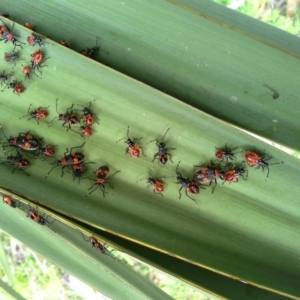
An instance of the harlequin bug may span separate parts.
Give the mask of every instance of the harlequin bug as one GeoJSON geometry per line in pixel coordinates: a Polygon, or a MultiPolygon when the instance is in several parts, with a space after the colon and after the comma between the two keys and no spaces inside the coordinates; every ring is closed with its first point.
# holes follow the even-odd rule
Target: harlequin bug
{"type": "Polygon", "coordinates": [[[179,166],[179,165],[181,161],[179,161],[177,165],[176,172],[177,178],[177,184],[181,184],[181,186],[179,190],[179,199],[181,199],[181,191],[184,187],[186,195],[186,196],[190,198],[192,200],[196,202],[193,198],[188,195],[188,193],[192,194],[193,195],[199,194],[200,192],[199,184],[195,181],[192,181],[188,178],[183,178],[181,174],[178,170],[179,166]]]}
{"type": "Polygon", "coordinates": [[[3,24],[3,26],[1,26],[0,31],[1,35],[0,40],[1,41],[5,40],[4,41],[6,44],[9,40],[10,41],[13,43],[14,47],[13,52],[16,47],[20,47],[23,48],[20,44],[16,44],[19,43],[24,44],[16,39],[16,38],[12,32],[13,32],[14,25],[13,23],[12,30],[10,31],[8,26],[1,20],[1,21],[3,24]]]}
{"type": "Polygon", "coordinates": [[[154,141],[155,141],[158,148],[158,152],[155,154],[153,159],[152,162],[156,159],[158,159],[158,162],[160,162],[164,165],[167,163],[168,159],[168,157],[170,157],[170,161],[173,162],[171,158],[172,158],[171,154],[168,153],[169,150],[174,150],[177,148],[166,148],[166,143],[165,145],[164,139],[166,135],[170,128],[168,128],[163,137],[161,141],[162,142],[158,142],[158,140],[156,139],[149,142],[150,143],[154,141]]]}
{"type": "Polygon", "coordinates": [[[36,26],[30,23],[26,22],[25,21],[24,26],[27,28],[33,30],[35,30],[36,26]]]}
{"type": "Polygon", "coordinates": [[[37,44],[41,47],[44,43],[47,43],[44,40],[44,38],[34,33],[31,33],[33,34],[27,37],[27,41],[29,45],[34,46],[37,44]]]}
{"type": "Polygon", "coordinates": [[[125,139],[126,139],[125,142],[126,144],[127,142],[128,146],[126,149],[126,154],[128,153],[134,158],[139,158],[141,155],[142,153],[145,157],[145,155],[143,152],[142,147],[139,146],[136,142],[142,139],[144,137],[139,138],[135,138],[131,139],[129,137],[129,127],[128,125],[127,133],[127,137],[121,138],[121,139],[117,141],[117,143],[122,140],[125,139]]]}
{"type": "Polygon", "coordinates": [[[242,177],[244,181],[246,181],[248,177],[248,170],[247,170],[241,166],[236,167],[232,166],[234,167],[227,167],[227,170],[223,172],[223,176],[221,178],[224,180],[222,184],[223,186],[225,182],[231,183],[234,182],[238,182],[238,178],[241,177],[242,177]],[[246,177],[243,176],[245,173],[246,177]]]}
{"type": "Polygon", "coordinates": [[[96,186],[92,191],[88,193],[85,197],[86,198],[97,189],[100,188],[103,194],[103,197],[105,197],[105,193],[108,193],[106,192],[105,191],[105,185],[107,182],[110,186],[112,189],[112,187],[108,181],[108,179],[112,177],[116,174],[120,172],[120,170],[116,171],[114,174],[110,175],[109,174],[110,172],[108,167],[106,166],[100,166],[95,172],[96,176],[95,183],[88,189],[90,190],[95,186],[96,186]]]}
{"type": "Polygon", "coordinates": [[[64,154],[64,158],[63,156],[60,160],[56,160],[53,162],[54,166],[51,169],[47,174],[45,178],[46,179],[55,167],[62,166],[62,172],[61,177],[63,176],[64,172],[64,168],[67,166],[69,166],[77,164],[82,163],[85,157],[86,156],[81,153],[76,152],[72,152],[73,150],[74,149],[81,148],[84,146],[85,142],[80,146],[70,148],[70,152],[67,147],[66,150],[66,152],[64,154]]]}
{"type": "Polygon", "coordinates": [[[27,213],[27,217],[30,217],[30,219],[42,226],[48,225],[53,223],[57,220],[53,220],[52,222],[49,222],[47,219],[49,216],[46,218],[44,218],[44,213],[43,216],[39,215],[38,211],[32,208],[30,209],[29,209],[27,213]]]}
{"type": "Polygon", "coordinates": [[[49,127],[53,121],[57,118],[63,122],[62,126],[67,128],[67,131],[70,130],[80,134],[80,133],[76,131],[71,128],[71,125],[80,124],[80,120],[74,113],[73,115],[73,111],[68,112],[73,108],[73,104],[71,107],[67,108],[66,113],[64,114],[59,113],[58,110],[57,106],[58,98],[56,101],[56,112],[58,113],[58,117],[54,117],[48,125],[49,127]],[[66,122],[69,125],[65,126],[66,122]]]}
{"type": "Polygon", "coordinates": [[[29,115],[30,117],[29,116],[28,120],[33,119],[35,119],[39,125],[39,120],[40,120],[44,119],[48,117],[48,113],[47,109],[49,106],[44,108],[42,107],[38,107],[38,108],[31,111],[30,110],[30,109],[32,105],[31,103],[30,105],[27,112],[28,112],[28,114],[21,117],[18,119],[21,119],[29,115]]]}
{"type": "Polygon", "coordinates": [[[33,70],[37,69],[41,74],[40,68],[45,67],[47,67],[47,65],[43,65],[42,67],[42,63],[44,63],[49,57],[44,59],[43,56],[43,52],[39,50],[35,52],[30,56],[32,57],[30,63],[31,63],[31,67],[33,70]]]}
{"type": "Polygon", "coordinates": [[[227,163],[230,160],[234,160],[234,163],[236,160],[235,153],[231,152],[236,149],[238,148],[234,148],[232,149],[226,146],[223,148],[216,148],[217,152],[216,150],[215,156],[216,156],[218,160],[222,161],[226,160],[227,163]]]}
{"type": "Polygon", "coordinates": [[[18,133],[20,134],[16,137],[9,136],[11,137],[8,138],[5,134],[3,129],[1,125],[0,124],[0,128],[4,135],[7,140],[7,142],[3,143],[3,150],[5,146],[11,146],[19,148],[23,150],[32,151],[37,151],[41,146],[41,142],[39,139],[32,136],[29,131],[25,133],[18,133]]]}
{"type": "Polygon", "coordinates": [[[17,203],[17,201],[13,200],[11,196],[5,195],[3,195],[3,203],[5,203],[13,208],[21,207],[20,206],[20,202],[17,203]]]}
{"type": "Polygon", "coordinates": [[[98,120],[99,120],[92,112],[90,108],[91,105],[94,100],[93,100],[89,102],[88,101],[89,106],[84,107],[83,111],[82,109],[83,115],[83,120],[84,124],[90,127],[96,122],[98,124],[99,124],[98,120]]]}
{"type": "Polygon", "coordinates": [[[273,157],[266,157],[264,153],[259,153],[253,150],[254,151],[247,151],[244,156],[244,159],[247,164],[251,167],[257,166],[257,169],[262,168],[263,172],[265,168],[268,170],[266,178],[268,178],[270,170],[269,169],[269,165],[281,164],[284,162],[281,162],[269,164],[267,161],[271,159],[273,157]]]}
{"type": "Polygon", "coordinates": [[[80,127],[81,131],[83,137],[88,137],[92,135],[92,128],[88,126],[82,126],[80,127]]]}
{"type": "Polygon", "coordinates": [[[23,82],[19,82],[16,80],[12,80],[14,81],[9,82],[7,85],[8,88],[12,88],[13,89],[13,93],[14,93],[19,96],[20,96],[19,94],[24,92],[25,88],[20,84],[23,82]]]}
{"type": "Polygon", "coordinates": [[[10,62],[14,62],[19,59],[19,52],[14,52],[10,53],[5,53],[4,56],[5,61],[10,62]]]}
{"type": "Polygon", "coordinates": [[[214,166],[212,162],[211,161],[211,165],[194,166],[194,167],[198,167],[202,168],[198,170],[194,173],[194,180],[195,180],[200,183],[211,185],[214,181],[214,185],[212,189],[212,193],[213,193],[215,188],[217,185],[217,179],[222,177],[222,171],[218,168],[214,166]]]}
{"type": "Polygon", "coordinates": [[[68,48],[70,48],[70,46],[69,42],[63,39],[63,40],[60,41],[60,44],[68,48]]]}
{"type": "Polygon", "coordinates": [[[15,170],[19,170],[24,172],[26,175],[31,176],[23,169],[30,167],[31,164],[30,163],[27,159],[23,158],[19,152],[17,152],[17,155],[13,156],[14,155],[8,156],[6,157],[7,161],[2,162],[1,164],[5,163],[9,163],[15,167],[12,171],[13,174],[15,170]]]}

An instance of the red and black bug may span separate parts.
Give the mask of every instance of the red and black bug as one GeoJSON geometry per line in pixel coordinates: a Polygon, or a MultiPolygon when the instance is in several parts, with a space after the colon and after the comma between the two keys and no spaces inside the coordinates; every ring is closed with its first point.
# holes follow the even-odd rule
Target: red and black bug
{"type": "Polygon", "coordinates": [[[244,156],[244,159],[247,164],[251,167],[257,166],[257,169],[262,168],[262,170],[266,169],[268,170],[266,178],[268,178],[270,170],[269,169],[269,165],[282,164],[283,162],[274,163],[270,164],[267,162],[273,157],[269,156],[268,158],[265,154],[266,153],[260,153],[256,151],[252,150],[254,151],[247,151],[244,156]]]}
{"type": "Polygon", "coordinates": [[[33,30],[35,30],[36,26],[28,22],[25,22],[24,25],[26,28],[33,30]]]}
{"type": "Polygon", "coordinates": [[[44,38],[34,33],[31,33],[33,34],[27,37],[27,41],[29,45],[34,46],[37,44],[41,47],[45,43],[44,38]]]}
{"type": "Polygon", "coordinates": [[[92,58],[100,49],[99,43],[99,39],[97,36],[96,41],[96,46],[94,46],[91,48],[90,48],[83,49],[79,52],[83,55],[87,57],[92,58]]]}
{"type": "Polygon", "coordinates": [[[148,180],[147,181],[152,187],[153,188],[153,192],[161,195],[162,196],[163,196],[164,188],[164,182],[162,180],[167,177],[162,177],[154,178],[153,176],[149,176],[148,180]]]}
{"type": "Polygon", "coordinates": [[[193,178],[198,182],[204,184],[212,185],[213,181],[214,183],[214,185],[212,189],[212,194],[217,184],[217,179],[222,178],[222,170],[213,165],[212,161],[211,164],[212,165],[208,165],[194,166],[195,167],[200,167],[200,169],[195,172],[193,178]]]}
{"type": "Polygon", "coordinates": [[[6,62],[14,62],[19,59],[19,52],[14,52],[10,53],[6,53],[4,54],[4,58],[6,62]]]}
{"type": "Polygon", "coordinates": [[[152,162],[156,159],[158,159],[158,162],[161,162],[164,166],[167,162],[169,157],[170,157],[170,161],[173,162],[171,158],[172,158],[171,154],[167,152],[170,150],[174,150],[177,148],[167,148],[165,143],[164,140],[165,137],[170,128],[168,128],[163,137],[160,143],[157,139],[156,139],[149,142],[150,143],[154,141],[155,141],[158,148],[158,152],[155,154],[153,159],[152,162]]]}
{"type": "Polygon", "coordinates": [[[10,136],[9,139],[5,134],[3,129],[1,125],[0,124],[0,128],[4,135],[7,140],[7,142],[3,143],[3,149],[7,146],[11,146],[22,149],[22,150],[33,151],[37,151],[41,146],[41,140],[31,135],[29,131],[25,133],[19,133],[18,137],[14,137],[10,136]]]}
{"type": "Polygon", "coordinates": [[[16,167],[14,168],[13,168],[12,172],[13,174],[15,170],[19,170],[23,172],[27,175],[30,176],[24,169],[29,168],[31,164],[30,163],[27,159],[23,158],[21,154],[18,151],[17,154],[15,156],[11,155],[6,157],[7,161],[3,161],[1,164],[5,163],[9,163],[14,166],[16,167]]]}
{"type": "Polygon", "coordinates": [[[23,85],[20,83],[23,83],[16,80],[14,80],[12,81],[8,83],[7,82],[7,87],[13,89],[13,93],[14,93],[19,96],[19,94],[24,92],[25,89],[23,85]]]}
{"type": "Polygon", "coordinates": [[[80,179],[81,180],[83,175],[87,170],[87,169],[83,163],[78,163],[80,164],[75,164],[71,166],[71,172],[73,176],[73,182],[76,178],[78,179],[78,183],[80,183],[80,179]]]}
{"type": "Polygon", "coordinates": [[[131,157],[138,158],[141,156],[142,153],[145,157],[145,155],[143,152],[142,147],[139,146],[136,142],[142,139],[144,137],[139,138],[135,138],[131,139],[129,137],[129,127],[128,125],[127,133],[127,137],[121,138],[121,139],[117,141],[117,143],[122,140],[125,139],[125,143],[129,144],[128,145],[128,147],[126,149],[126,154],[129,153],[131,157]]]}
{"type": "Polygon", "coordinates": [[[51,169],[47,174],[45,178],[46,179],[55,167],[62,166],[62,172],[61,177],[62,177],[64,173],[64,169],[66,166],[70,166],[82,163],[85,157],[85,155],[81,153],[76,152],[72,152],[73,150],[74,149],[81,148],[84,146],[85,142],[80,146],[70,148],[70,152],[67,147],[66,150],[66,152],[64,154],[64,158],[63,156],[60,160],[56,160],[53,162],[54,166],[51,169]]]}
{"type": "Polygon", "coordinates": [[[241,166],[235,167],[236,166],[231,167],[227,167],[227,170],[223,172],[223,174],[221,178],[224,180],[222,184],[223,186],[225,182],[231,183],[234,182],[238,182],[238,178],[241,177],[242,177],[244,181],[246,181],[248,177],[248,170],[241,166]],[[245,177],[244,175],[245,173],[245,177]]]}
{"type": "Polygon", "coordinates": [[[78,182],[79,184],[81,179],[89,178],[87,177],[82,177],[83,175],[87,170],[86,165],[89,164],[94,164],[94,162],[89,162],[87,163],[82,163],[71,165],[71,172],[73,176],[73,181],[77,178],[78,180],[78,182]]]}
{"type": "Polygon", "coordinates": [[[81,131],[83,137],[88,137],[92,135],[92,128],[88,126],[82,126],[80,127],[81,131]]]}
{"type": "Polygon", "coordinates": [[[85,106],[83,110],[82,109],[83,115],[83,123],[87,126],[91,127],[95,122],[98,124],[99,124],[98,120],[99,120],[92,112],[90,108],[91,105],[94,100],[93,100],[89,102],[88,101],[89,106],[85,106]]]}
{"type": "Polygon", "coordinates": [[[105,254],[105,250],[106,250],[104,245],[103,245],[93,236],[91,236],[87,239],[86,240],[82,232],[81,233],[83,237],[84,241],[88,242],[92,244],[92,248],[96,248],[99,252],[105,254]]]}
{"type": "Polygon", "coordinates": [[[55,154],[55,148],[53,147],[56,147],[52,145],[48,145],[45,147],[40,147],[40,148],[36,150],[36,156],[34,157],[38,157],[40,155],[42,156],[42,160],[44,160],[44,157],[53,157],[55,154]]]}
{"type": "Polygon", "coordinates": [[[38,107],[38,108],[31,111],[30,110],[30,109],[32,105],[31,103],[30,105],[27,112],[28,112],[28,114],[21,117],[18,119],[21,119],[29,115],[30,117],[29,116],[28,120],[33,119],[35,119],[39,125],[39,120],[42,120],[48,117],[48,113],[47,108],[50,106],[46,107],[38,107]]]}
{"type": "Polygon", "coordinates": [[[181,161],[179,161],[176,170],[177,180],[176,184],[181,184],[181,186],[179,190],[179,199],[181,199],[181,191],[184,187],[186,195],[186,196],[190,198],[192,200],[196,202],[193,198],[188,195],[190,194],[195,195],[200,193],[200,190],[199,185],[196,181],[192,181],[188,178],[184,178],[178,170],[179,166],[179,165],[181,161]]]}
{"type": "Polygon", "coordinates": [[[31,62],[30,60],[31,67],[33,70],[37,69],[41,74],[40,68],[45,67],[47,67],[47,65],[42,65],[49,57],[44,59],[44,55],[42,51],[39,50],[35,52],[31,55],[31,62]]]}
{"type": "Polygon", "coordinates": [[[39,214],[37,209],[30,208],[27,213],[27,217],[30,217],[30,219],[42,226],[48,225],[53,223],[57,220],[53,220],[52,222],[49,222],[47,219],[49,216],[46,218],[44,218],[44,213],[42,217],[40,214],[39,214]]]}
{"type": "Polygon", "coordinates": [[[13,208],[21,207],[20,206],[20,202],[16,202],[18,201],[12,199],[12,197],[7,195],[3,195],[3,203],[5,203],[13,208]]]}
{"type": "Polygon", "coordinates": [[[80,120],[78,116],[75,115],[71,109],[73,108],[73,104],[71,107],[67,108],[66,113],[64,114],[59,113],[58,110],[57,106],[58,98],[56,101],[56,112],[58,113],[58,117],[54,117],[48,125],[49,127],[53,121],[57,118],[63,122],[62,126],[67,128],[67,131],[70,130],[80,134],[80,132],[78,132],[72,129],[71,126],[78,124],[80,124],[80,120]]]}
{"type": "Polygon", "coordinates": [[[37,77],[42,78],[40,77],[36,74],[35,73],[34,71],[33,73],[31,68],[30,66],[26,66],[23,68],[23,72],[25,75],[25,80],[28,79],[32,78],[31,77],[31,75],[32,73],[37,77]]]}
{"type": "Polygon", "coordinates": [[[96,178],[94,181],[96,182],[88,189],[90,190],[95,186],[96,186],[92,191],[88,193],[85,197],[86,198],[97,189],[100,188],[103,194],[103,197],[105,197],[105,193],[108,193],[106,192],[105,191],[105,184],[109,184],[111,188],[113,188],[110,184],[108,180],[108,179],[112,177],[116,174],[120,172],[120,170],[116,171],[114,174],[110,175],[109,175],[110,173],[109,168],[106,166],[100,166],[95,172],[96,178]]]}
{"type": "Polygon", "coordinates": [[[222,161],[226,160],[227,163],[230,160],[235,162],[236,160],[235,153],[233,153],[233,150],[237,149],[235,148],[230,148],[226,146],[223,148],[216,148],[217,152],[216,150],[215,156],[216,156],[218,160],[222,161]]]}
{"type": "Polygon", "coordinates": [[[19,47],[24,48],[19,44],[25,44],[17,40],[15,36],[12,32],[13,32],[14,25],[13,23],[12,30],[10,31],[8,26],[1,20],[1,21],[3,24],[0,28],[0,41],[4,41],[6,44],[9,40],[10,41],[13,43],[14,47],[13,52],[16,47],[19,47]]]}
{"type": "Polygon", "coordinates": [[[60,44],[68,48],[70,48],[70,46],[69,42],[63,39],[63,40],[60,41],[60,44]]]}

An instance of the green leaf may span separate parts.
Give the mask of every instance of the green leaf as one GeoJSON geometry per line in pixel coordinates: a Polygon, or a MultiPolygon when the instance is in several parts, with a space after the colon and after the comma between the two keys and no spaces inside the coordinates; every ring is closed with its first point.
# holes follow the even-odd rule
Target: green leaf
{"type": "Polygon", "coordinates": [[[17,209],[13,209],[7,205],[3,205],[1,212],[1,228],[6,232],[25,244],[29,245],[31,249],[39,253],[53,263],[67,270],[73,275],[113,299],[142,299],[146,298],[159,299],[172,299],[147,280],[145,280],[125,265],[109,256],[101,254],[91,247],[90,243],[85,243],[80,232],[60,222],[56,222],[51,225],[51,230],[34,223],[30,218],[26,218],[23,213],[17,209]]]}
{"type": "MultiPolygon", "coordinates": [[[[58,158],[62,157],[66,147],[80,146],[84,141],[74,132],[65,133],[57,121],[49,129],[45,124],[37,125],[34,121],[18,120],[26,111],[31,102],[36,106],[50,106],[50,118],[55,116],[55,99],[59,97],[58,110],[62,113],[74,103],[82,105],[95,98],[92,109],[100,119],[100,125],[82,150],[87,160],[96,162],[95,168],[90,168],[88,176],[92,178],[92,171],[105,164],[109,165],[111,172],[122,170],[111,179],[114,190],[107,186],[107,195],[103,199],[101,191],[95,191],[89,198],[83,199],[92,183],[83,179],[80,185],[75,184],[67,169],[63,178],[57,167],[47,179],[43,179],[52,166],[38,160],[33,162],[30,178],[18,171],[11,175],[9,166],[2,168],[0,175],[2,185],[23,194],[55,212],[95,228],[103,230],[134,242],[231,278],[238,278],[251,284],[286,296],[299,297],[299,272],[297,256],[299,252],[298,233],[299,218],[298,201],[295,197],[300,163],[294,158],[258,140],[240,129],[193,108],[179,101],[57,45],[54,42],[41,48],[49,58],[41,79],[24,82],[26,91],[19,97],[6,90],[1,101],[3,112],[1,123],[8,135],[31,129],[33,133],[44,137],[44,143],[57,145],[58,158]],[[185,196],[184,191],[179,201],[178,186],[173,178],[166,179],[166,191],[163,198],[153,193],[142,178],[147,177],[151,168],[155,176],[176,176],[176,163],[181,160],[180,170],[184,177],[191,177],[195,169],[191,166],[207,163],[214,158],[215,147],[221,147],[226,144],[243,150],[255,147],[274,157],[270,164],[285,161],[282,165],[270,166],[270,178],[266,181],[266,174],[253,168],[249,170],[249,180],[235,184],[218,186],[212,195],[210,189],[202,190],[195,203],[185,196]],[[178,149],[171,152],[174,163],[163,166],[152,163],[152,158],[157,149],[155,143],[146,144],[153,139],[161,139],[168,127],[172,128],[166,138],[167,145],[178,149]],[[140,142],[147,156],[136,160],[124,155],[126,144],[117,141],[125,136],[129,124],[131,137],[144,137],[140,142]]],[[[59,26],[66,26],[65,33],[75,36],[78,42],[92,46],[94,37],[99,33],[98,20],[103,20],[101,40],[104,50],[109,52],[105,60],[120,64],[120,70],[130,61],[132,66],[126,72],[143,67],[145,76],[160,81],[166,91],[189,101],[201,95],[216,116],[226,115],[226,119],[253,131],[263,128],[261,135],[296,148],[295,131],[291,130],[297,115],[296,104],[287,105],[272,98],[272,92],[265,97],[266,85],[278,89],[280,96],[284,84],[285,91],[296,91],[295,84],[286,77],[287,72],[296,72],[298,62],[295,58],[230,29],[216,24],[187,9],[168,3],[162,3],[159,8],[148,3],[133,2],[123,8],[122,4],[114,2],[103,3],[101,10],[102,19],[97,14],[98,10],[81,4],[74,13],[75,6],[63,1],[62,8],[68,4],[68,16],[49,15],[44,27],[59,33],[59,26]],[[273,70],[270,57],[276,61],[285,61],[279,78],[273,70]],[[111,42],[115,33],[115,43],[107,44],[106,39],[112,26],[116,26],[115,32],[110,32],[111,42]],[[157,18],[158,22],[145,18],[140,21],[146,13],[157,18]],[[194,38],[201,28],[201,43],[194,38]],[[83,16],[87,8],[91,12],[86,20],[83,16]],[[180,38],[173,37],[176,32],[181,32],[180,38]],[[162,26],[163,20],[172,26],[162,26]],[[224,45],[223,36],[229,40],[224,45]],[[265,61],[263,70],[258,68],[265,61]],[[156,35],[161,27],[166,28],[156,35]],[[186,77],[176,77],[183,73],[186,77]],[[187,45],[190,52],[186,55],[187,45]],[[250,57],[247,51],[253,51],[250,57]]],[[[42,8],[37,3],[30,13],[44,19],[51,1],[42,8]]],[[[21,52],[22,59],[29,60],[34,50],[29,46],[21,52]]],[[[30,33],[16,25],[16,29],[22,41],[30,33]]],[[[11,51],[11,46],[0,43],[1,51],[11,51]]],[[[18,62],[16,76],[21,79],[21,68],[18,62]]],[[[13,4],[11,14],[17,14],[13,4]]],[[[26,10],[32,5],[26,1],[26,10]]],[[[238,161],[242,160],[242,154],[238,154],[238,161]]]]}
{"type": "Polygon", "coordinates": [[[56,40],[66,39],[70,41],[73,48],[78,51],[95,45],[98,35],[103,50],[110,54],[99,53],[98,57],[103,63],[219,118],[287,147],[299,150],[298,138],[294,126],[299,120],[297,98],[300,91],[297,79],[299,66],[300,46],[299,38],[210,1],[173,0],[165,1],[95,1],[83,1],[79,2],[60,1],[59,6],[61,10],[57,11],[57,2],[53,0],[45,2],[22,1],[22,11],[18,1],[3,0],[3,8],[10,12],[11,16],[20,23],[27,22],[29,16],[33,16],[39,32],[56,40]]]}

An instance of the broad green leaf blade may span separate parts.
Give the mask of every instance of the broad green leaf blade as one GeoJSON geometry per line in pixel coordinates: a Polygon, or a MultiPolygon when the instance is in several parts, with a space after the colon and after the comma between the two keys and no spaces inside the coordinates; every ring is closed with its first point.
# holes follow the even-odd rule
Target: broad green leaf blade
{"type": "Polygon", "coordinates": [[[38,31],[57,40],[68,39],[76,51],[96,44],[95,39],[99,36],[102,47],[109,55],[102,53],[98,56],[105,64],[146,83],[219,118],[246,129],[287,147],[300,150],[295,125],[299,119],[297,98],[299,93],[298,77],[300,50],[300,42],[298,37],[289,34],[210,1],[173,0],[167,1],[82,1],[78,3],[67,1],[53,1],[42,2],[22,1],[22,11],[19,3],[3,0],[3,8],[10,12],[12,17],[20,23],[27,21],[29,16],[34,16],[38,31]],[[58,4],[61,8],[60,13],[56,8],[58,4]]]}
{"type": "Polygon", "coordinates": [[[3,204],[1,211],[1,228],[6,232],[26,244],[53,263],[59,266],[109,297],[113,299],[143,299],[147,298],[158,299],[172,299],[147,280],[145,280],[125,265],[115,260],[107,255],[100,254],[95,249],[91,249],[91,245],[84,242],[80,232],[69,227],[60,222],[56,222],[50,225],[50,229],[38,225],[28,218],[25,217],[24,213],[3,204]],[[80,247],[72,247],[73,239],[80,247]]]}
{"type": "MultiPolygon", "coordinates": [[[[242,131],[140,83],[130,79],[80,55],[53,44],[41,48],[51,59],[47,60],[48,68],[43,68],[42,78],[24,82],[26,90],[19,98],[8,90],[4,92],[2,102],[5,113],[0,121],[4,130],[13,135],[31,129],[33,134],[44,137],[44,143],[57,145],[57,158],[62,157],[66,147],[80,146],[84,142],[75,132],[66,132],[57,120],[49,129],[44,122],[38,126],[34,120],[19,119],[27,110],[30,102],[37,106],[49,106],[50,118],[56,117],[55,100],[59,98],[58,110],[62,112],[73,103],[84,105],[91,99],[96,99],[92,108],[100,119],[100,126],[95,126],[96,132],[86,143],[82,150],[86,157],[86,162],[96,162],[94,169],[89,166],[88,177],[94,178],[92,171],[106,163],[112,171],[122,170],[110,180],[114,188],[106,187],[108,193],[104,199],[100,190],[93,193],[88,199],[83,199],[92,183],[86,179],[79,185],[73,181],[67,167],[63,178],[59,168],[54,169],[47,180],[43,179],[52,166],[45,161],[34,160],[29,177],[19,171],[12,175],[10,166],[3,166],[0,175],[2,184],[51,209],[74,219],[144,245],[230,277],[240,278],[252,284],[292,297],[298,297],[299,270],[296,266],[299,249],[297,226],[299,222],[298,202],[294,197],[299,173],[299,161],[248,135],[242,131]],[[180,171],[184,177],[191,177],[194,171],[192,165],[206,163],[214,158],[215,147],[221,147],[226,143],[241,150],[253,147],[266,150],[267,154],[274,157],[270,163],[284,161],[282,165],[270,166],[270,179],[266,181],[266,173],[251,168],[247,181],[217,187],[213,195],[208,187],[196,199],[197,204],[185,196],[184,191],[179,201],[178,187],[174,178],[166,179],[166,191],[163,198],[153,193],[144,179],[152,168],[155,176],[175,176],[176,164],[181,159],[180,171]],[[168,127],[172,128],[166,138],[167,146],[177,148],[172,153],[173,164],[169,162],[165,167],[152,162],[153,154],[158,151],[155,143],[146,144],[155,138],[160,139],[168,127]],[[130,137],[144,137],[140,142],[147,156],[134,159],[125,154],[126,144],[118,140],[126,136],[127,125],[130,125],[130,137]]],[[[22,51],[22,57],[26,60],[34,50],[30,46],[22,51]]],[[[1,43],[0,50],[8,52],[11,46],[1,43]]],[[[15,77],[20,78],[21,71],[18,63],[15,77]]],[[[26,35],[25,31],[15,26],[22,36],[26,35]]],[[[238,154],[238,161],[242,160],[242,154],[238,154]]]]}

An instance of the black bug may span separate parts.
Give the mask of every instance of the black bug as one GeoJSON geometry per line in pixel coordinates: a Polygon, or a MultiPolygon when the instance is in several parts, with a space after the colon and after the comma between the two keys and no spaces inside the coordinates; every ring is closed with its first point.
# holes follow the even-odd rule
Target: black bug
{"type": "Polygon", "coordinates": [[[163,137],[160,143],[157,139],[156,139],[149,142],[150,143],[155,141],[158,148],[158,152],[156,153],[155,154],[153,159],[152,162],[156,159],[158,159],[158,162],[161,162],[164,166],[167,162],[169,157],[171,159],[169,160],[173,163],[172,159],[172,155],[167,151],[171,150],[175,150],[177,148],[170,148],[166,147],[166,142],[165,144],[164,139],[166,135],[170,128],[168,128],[163,137]]]}

